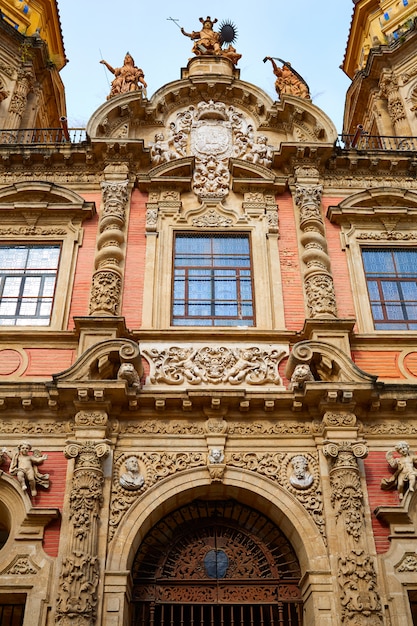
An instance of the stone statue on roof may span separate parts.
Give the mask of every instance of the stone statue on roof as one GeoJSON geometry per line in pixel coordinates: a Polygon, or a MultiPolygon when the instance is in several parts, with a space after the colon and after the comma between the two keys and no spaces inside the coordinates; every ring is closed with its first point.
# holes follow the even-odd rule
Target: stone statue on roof
{"type": "Polygon", "coordinates": [[[276,76],[275,86],[278,96],[280,97],[284,94],[295,96],[307,99],[310,99],[309,87],[302,77],[292,68],[290,63],[284,62],[282,67],[278,66],[272,57],[265,57],[264,62],[268,60],[272,63],[274,75],[276,76]]]}
{"type": "Polygon", "coordinates": [[[221,26],[220,31],[214,31],[213,26],[218,22],[217,18],[212,20],[209,15],[205,18],[199,17],[202,26],[201,30],[188,33],[181,27],[182,34],[190,38],[194,41],[192,51],[196,56],[213,55],[228,58],[235,66],[242,55],[238,53],[232,44],[236,40],[237,33],[233,24],[229,22],[224,22],[221,26]],[[221,47],[225,44],[229,45],[225,48],[221,47]]]}
{"type": "Polygon", "coordinates": [[[128,51],[125,56],[123,66],[119,68],[114,68],[108,64],[105,60],[101,60],[100,63],[105,65],[107,68],[115,77],[111,84],[111,90],[107,99],[109,99],[113,96],[139,90],[147,87],[147,83],[145,82],[143,70],[135,66],[133,58],[128,51]]]}

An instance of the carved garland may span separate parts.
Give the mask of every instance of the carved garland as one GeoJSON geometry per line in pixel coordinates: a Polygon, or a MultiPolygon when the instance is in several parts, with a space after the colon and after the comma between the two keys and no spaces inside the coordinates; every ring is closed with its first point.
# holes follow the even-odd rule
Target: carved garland
{"type": "Polygon", "coordinates": [[[373,559],[362,550],[352,550],[347,556],[339,559],[339,564],[338,581],[341,591],[340,597],[342,608],[342,623],[350,626],[379,626],[383,623],[381,602],[378,596],[376,574],[374,566],[373,559]]]}

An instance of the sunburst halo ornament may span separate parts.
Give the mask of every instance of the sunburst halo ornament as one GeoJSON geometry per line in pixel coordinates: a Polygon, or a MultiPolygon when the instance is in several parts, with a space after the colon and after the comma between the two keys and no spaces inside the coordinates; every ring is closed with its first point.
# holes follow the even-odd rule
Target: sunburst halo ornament
{"type": "Polygon", "coordinates": [[[231,44],[235,42],[237,38],[238,34],[237,29],[233,22],[229,20],[224,20],[220,25],[220,31],[219,29],[221,47],[225,44],[231,44]]]}

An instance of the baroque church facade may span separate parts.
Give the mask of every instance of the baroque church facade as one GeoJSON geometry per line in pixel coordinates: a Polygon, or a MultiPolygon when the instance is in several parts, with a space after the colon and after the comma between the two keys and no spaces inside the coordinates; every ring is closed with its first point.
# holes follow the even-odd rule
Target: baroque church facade
{"type": "Polygon", "coordinates": [[[66,64],[57,3],[49,0],[28,4],[6,0],[0,3],[0,619],[1,626],[250,626],[400,626],[417,624],[417,235],[417,0],[355,0],[343,69],[351,80],[346,99],[343,136],[312,101],[302,77],[271,59],[276,100],[240,76],[232,24],[219,34],[215,18],[201,18],[201,30],[183,34],[192,40],[193,55],[177,80],[146,97],[144,75],[128,54],[121,68],[106,67],[114,74],[109,98],[93,113],[81,137],[66,126],[64,88],[58,72],[66,64]]]}

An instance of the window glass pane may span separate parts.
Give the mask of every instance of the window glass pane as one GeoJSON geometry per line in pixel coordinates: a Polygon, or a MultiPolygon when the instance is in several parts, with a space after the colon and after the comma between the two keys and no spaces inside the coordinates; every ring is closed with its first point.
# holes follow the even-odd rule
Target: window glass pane
{"type": "Polygon", "coordinates": [[[413,329],[417,323],[417,250],[413,248],[400,248],[396,249],[382,248],[362,249],[364,267],[371,307],[376,329],[381,330],[402,330],[413,329]]]}
{"type": "Polygon", "coordinates": [[[250,248],[248,235],[237,235],[223,234],[203,235],[190,233],[176,235],[174,249],[173,314],[172,324],[177,325],[229,325],[233,326],[241,325],[242,311],[242,301],[246,303],[244,325],[254,325],[252,294],[250,248]]]}
{"type": "Polygon", "coordinates": [[[15,246],[0,246],[0,283],[1,287],[0,300],[0,325],[48,325],[50,320],[61,246],[55,245],[42,246],[38,245],[17,245],[15,246]]]}

